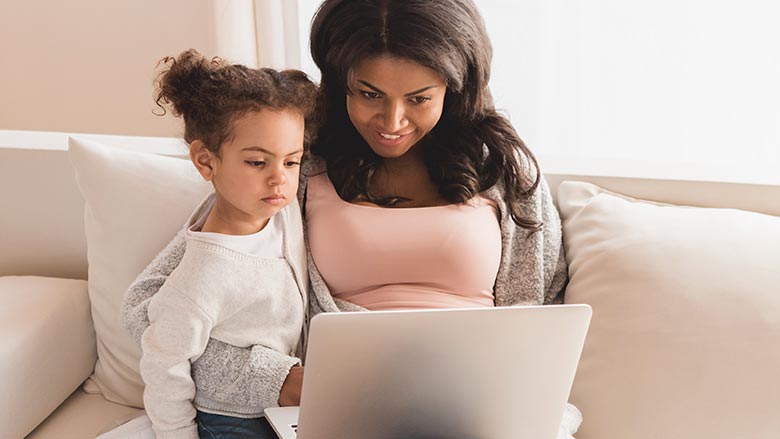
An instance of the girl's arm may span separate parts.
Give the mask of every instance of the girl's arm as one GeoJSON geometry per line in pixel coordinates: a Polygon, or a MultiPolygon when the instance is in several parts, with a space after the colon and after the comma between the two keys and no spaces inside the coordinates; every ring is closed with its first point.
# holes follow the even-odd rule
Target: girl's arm
{"type": "Polygon", "coordinates": [[[261,415],[265,407],[278,407],[282,387],[292,367],[300,364],[300,360],[296,357],[284,355],[267,347],[256,345],[249,348],[240,348],[211,338],[202,356],[192,364],[192,375],[198,385],[198,400],[205,401],[229,402],[234,406],[240,406],[248,409],[245,415],[261,415]],[[218,381],[214,379],[213,370],[220,370],[218,381]]]}
{"type": "Polygon", "coordinates": [[[144,406],[152,422],[157,437],[161,439],[197,439],[196,410],[193,403],[196,393],[196,386],[190,374],[190,362],[199,357],[206,348],[213,325],[213,319],[188,297],[172,285],[166,284],[151,299],[148,307],[150,324],[143,333],[141,342],[143,353],[140,363],[140,371],[145,384],[144,397],[144,406]]]}
{"type": "Polygon", "coordinates": [[[182,229],[137,277],[130,286],[123,298],[121,309],[122,325],[136,343],[140,345],[142,335],[149,325],[149,321],[147,309],[152,298],[160,289],[168,277],[182,260],[186,247],[185,231],[182,229]]]}
{"type": "MultiPolygon", "coordinates": [[[[199,384],[199,391],[209,399],[224,400],[220,397],[226,395],[234,389],[242,389],[243,405],[253,407],[261,413],[263,408],[277,406],[282,385],[291,367],[301,362],[298,358],[281,354],[261,346],[254,346],[250,348],[241,348],[210,338],[203,354],[192,366],[192,375],[199,384]],[[219,367],[223,373],[224,379],[217,383],[205,378],[205,370],[211,367],[219,367]]],[[[171,241],[133,282],[124,296],[122,307],[122,324],[140,346],[142,335],[149,325],[148,310],[150,300],[160,289],[170,274],[181,262],[186,246],[185,232],[181,231],[171,241]]]]}

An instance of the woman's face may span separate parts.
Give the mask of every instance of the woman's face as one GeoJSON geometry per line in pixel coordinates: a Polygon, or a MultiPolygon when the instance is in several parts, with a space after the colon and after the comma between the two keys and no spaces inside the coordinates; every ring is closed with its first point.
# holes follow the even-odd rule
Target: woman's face
{"type": "Polygon", "coordinates": [[[404,155],[435,127],[441,117],[446,89],[445,79],[435,71],[411,60],[388,56],[381,56],[362,60],[353,69],[350,84],[350,92],[347,96],[347,110],[352,123],[374,152],[384,158],[396,158],[404,155]]]}

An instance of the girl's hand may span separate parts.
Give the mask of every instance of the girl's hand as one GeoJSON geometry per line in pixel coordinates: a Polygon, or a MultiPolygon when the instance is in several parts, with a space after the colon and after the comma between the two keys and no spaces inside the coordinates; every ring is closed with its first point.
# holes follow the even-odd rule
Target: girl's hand
{"type": "Polygon", "coordinates": [[[300,406],[300,401],[301,393],[304,369],[302,366],[293,366],[290,370],[281,388],[278,402],[279,406],[300,406]]]}

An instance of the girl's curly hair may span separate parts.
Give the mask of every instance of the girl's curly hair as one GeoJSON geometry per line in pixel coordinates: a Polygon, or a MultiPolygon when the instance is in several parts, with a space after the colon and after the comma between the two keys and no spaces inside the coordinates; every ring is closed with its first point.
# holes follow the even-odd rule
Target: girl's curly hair
{"type": "Polygon", "coordinates": [[[298,70],[279,71],[268,68],[253,69],[239,64],[231,64],[217,57],[210,59],[191,48],[176,57],[164,57],[158,65],[167,66],[159,74],[156,81],[156,103],[164,116],[167,106],[174,115],[183,117],[185,127],[184,139],[189,143],[197,139],[203,141],[207,148],[219,156],[220,146],[232,139],[232,122],[251,111],[259,111],[263,109],[296,111],[304,117],[305,124],[304,147],[308,150],[316,132],[315,119],[315,110],[317,87],[304,73],[298,70]]]}

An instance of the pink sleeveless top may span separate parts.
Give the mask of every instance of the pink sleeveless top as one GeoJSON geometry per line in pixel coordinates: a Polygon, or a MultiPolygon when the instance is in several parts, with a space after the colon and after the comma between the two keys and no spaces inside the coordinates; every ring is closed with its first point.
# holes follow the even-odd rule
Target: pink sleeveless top
{"type": "Polygon", "coordinates": [[[464,204],[416,208],[386,208],[353,204],[342,200],[324,172],[309,179],[305,204],[307,231],[312,256],[317,268],[334,297],[359,305],[371,310],[479,307],[494,306],[493,288],[501,259],[501,234],[495,208],[489,200],[479,196],[464,204]]]}

